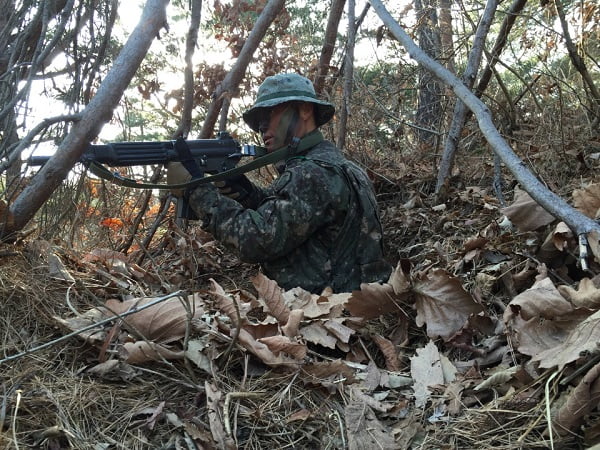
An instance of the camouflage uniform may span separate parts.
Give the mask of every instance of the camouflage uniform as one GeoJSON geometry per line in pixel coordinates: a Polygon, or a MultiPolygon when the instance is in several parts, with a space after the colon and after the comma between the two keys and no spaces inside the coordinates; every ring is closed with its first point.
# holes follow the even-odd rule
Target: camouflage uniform
{"type": "Polygon", "coordinates": [[[298,286],[317,294],[329,286],[336,292],[348,292],[359,287],[362,282],[387,281],[392,267],[383,259],[382,232],[374,191],[370,181],[361,168],[344,158],[342,154],[331,142],[324,140],[299,156],[288,159],[279,178],[264,190],[256,188],[252,195],[253,205],[243,205],[221,194],[211,185],[200,186],[190,194],[190,204],[202,220],[205,228],[218,240],[237,252],[242,261],[260,264],[266,276],[275,280],[286,290],[298,286]]]}

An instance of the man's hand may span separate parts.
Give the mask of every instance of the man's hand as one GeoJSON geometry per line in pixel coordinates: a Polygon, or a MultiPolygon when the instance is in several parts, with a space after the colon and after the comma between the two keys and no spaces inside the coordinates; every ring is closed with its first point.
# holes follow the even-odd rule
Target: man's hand
{"type": "MultiPolygon", "coordinates": [[[[169,162],[167,165],[167,184],[180,184],[185,183],[191,180],[192,176],[183,165],[179,162],[169,162]]],[[[179,197],[183,197],[185,190],[183,189],[173,189],[171,191],[174,196],[179,197]]]]}
{"type": "Polygon", "coordinates": [[[249,196],[254,189],[254,187],[248,178],[244,175],[239,175],[222,181],[214,182],[215,186],[218,188],[220,193],[230,198],[241,202],[249,196]]]}
{"type": "Polygon", "coordinates": [[[221,194],[235,200],[245,208],[256,209],[259,205],[262,199],[261,191],[244,175],[239,175],[226,180],[214,183],[221,194]]]}

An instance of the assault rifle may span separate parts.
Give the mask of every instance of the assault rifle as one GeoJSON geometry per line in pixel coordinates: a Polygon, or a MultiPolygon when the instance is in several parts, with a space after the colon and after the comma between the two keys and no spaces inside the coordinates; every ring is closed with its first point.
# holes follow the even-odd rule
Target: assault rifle
{"type": "MultiPolygon", "coordinates": [[[[195,178],[203,177],[204,173],[214,175],[234,169],[243,156],[255,156],[255,147],[250,145],[241,145],[226,132],[219,132],[217,139],[185,140],[181,139],[168,141],[146,142],[119,142],[100,145],[89,145],[78,162],[92,169],[93,173],[104,178],[108,178],[122,185],[138,188],[166,188],[166,185],[151,185],[143,183],[139,183],[110,172],[102,166],[117,167],[122,167],[161,164],[165,165],[170,162],[182,162],[187,169],[190,163],[197,170],[194,174],[195,178]]],[[[182,197],[177,200],[177,218],[195,219],[195,215],[182,197]]],[[[41,166],[49,160],[51,156],[31,156],[27,161],[30,166],[41,166]]]]}

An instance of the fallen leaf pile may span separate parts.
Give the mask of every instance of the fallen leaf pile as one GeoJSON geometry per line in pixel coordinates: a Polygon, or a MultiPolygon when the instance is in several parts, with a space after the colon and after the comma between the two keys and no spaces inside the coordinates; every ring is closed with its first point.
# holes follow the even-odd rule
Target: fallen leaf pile
{"type": "MultiPolygon", "coordinates": [[[[475,411],[495,410],[541,411],[534,422],[543,424],[539,440],[583,437],[587,443],[600,443],[600,424],[597,407],[600,396],[600,257],[597,239],[589,235],[588,272],[577,271],[579,241],[564,224],[558,224],[524,192],[517,193],[513,204],[501,210],[482,190],[467,190],[459,200],[478,204],[493,220],[460,218],[444,208],[434,209],[441,231],[464,230],[453,247],[442,248],[434,233],[414,247],[424,247],[418,258],[410,258],[410,244],[387,283],[364,284],[355,292],[312,294],[299,288],[286,291],[259,272],[250,279],[252,288],[226,288],[213,276],[206,289],[171,295],[182,280],[201,268],[205,274],[222,266],[222,254],[214,242],[200,232],[175,232],[163,241],[165,251],[158,270],[152,270],[150,260],[138,265],[134,256],[98,248],[77,261],[42,240],[36,244],[36,252],[45,256],[51,278],[68,283],[88,272],[105,283],[96,289],[108,298],[101,306],[54,319],[71,332],[104,320],[108,323],[78,335],[97,351],[96,361],[85,368],[85,374],[109,380],[130,380],[143,364],[185,362],[204,375],[201,385],[208,414],[205,424],[194,423],[167,403],[142,415],[148,428],[161,416],[205,447],[234,448],[239,444],[230,409],[233,399],[255,401],[265,393],[248,391],[225,391],[216,376],[231,359],[259,364],[258,372],[288,374],[305,387],[344,399],[335,419],[343,424],[347,448],[408,448],[433,431],[475,411]],[[553,400],[550,422],[544,405],[553,400]],[[555,398],[548,400],[547,391],[551,381],[555,398]]],[[[598,185],[574,192],[574,204],[591,217],[597,217],[600,206],[598,185]]],[[[310,421],[317,413],[299,402],[284,422],[310,421]]],[[[417,208],[425,208],[416,193],[396,216],[418,221],[417,208]]],[[[500,414],[492,419],[501,425],[504,420],[500,414]]],[[[251,416],[259,411],[238,411],[251,416]]]]}

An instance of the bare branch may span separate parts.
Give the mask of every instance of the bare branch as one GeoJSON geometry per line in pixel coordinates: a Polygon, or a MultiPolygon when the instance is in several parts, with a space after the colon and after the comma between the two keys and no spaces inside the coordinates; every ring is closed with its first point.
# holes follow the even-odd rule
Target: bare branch
{"type": "Polygon", "coordinates": [[[285,0],[269,0],[256,22],[250,34],[246,40],[234,65],[213,94],[213,99],[208,109],[205,121],[200,134],[200,139],[209,138],[212,136],[215,124],[217,120],[225,97],[231,98],[233,93],[244,77],[246,69],[250,62],[253,55],[266,33],[267,29],[280,12],[285,4],[285,0]]]}

